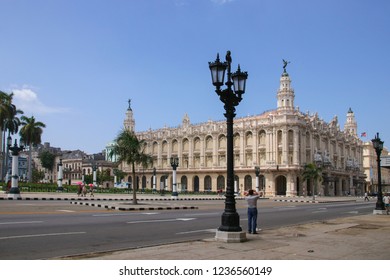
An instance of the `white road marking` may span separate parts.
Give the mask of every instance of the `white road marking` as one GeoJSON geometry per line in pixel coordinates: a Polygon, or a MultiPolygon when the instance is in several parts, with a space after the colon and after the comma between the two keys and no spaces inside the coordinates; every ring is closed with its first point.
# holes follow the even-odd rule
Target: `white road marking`
{"type": "Polygon", "coordinates": [[[160,213],[154,212],[147,212],[145,213],[120,213],[104,214],[95,214],[91,216],[96,217],[105,217],[120,216],[124,216],[137,215],[141,214],[142,215],[155,215],[160,213]]]}
{"type": "Polygon", "coordinates": [[[358,211],[348,211],[350,212],[345,212],[343,213],[353,214],[357,214],[360,212],[358,211]]]}
{"type": "Polygon", "coordinates": [[[50,233],[44,234],[26,235],[14,236],[0,237],[0,240],[5,240],[14,239],[23,238],[40,237],[55,236],[68,235],[85,234],[87,233],[85,232],[67,232],[63,233],[50,233]]]}
{"type": "Polygon", "coordinates": [[[212,213],[195,213],[187,214],[184,216],[212,216],[217,215],[222,213],[220,212],[216,212],[212,213]]]}
{"type": "Polygon", "coordinates": [[[63,212],[72,213],[77,211],[71,210],[55,210],[59,212],[63,212]]]}
{"type": "Polygon", "coordinates": [[[146,223],[153,223],[166,222],[183,221],[188,221],[197,219],[195,218],[177,218],[175,219],[158,220],[148,220],[136,221],[126,222],[129,224],[146,223]]]}
{"type": "Polygon", "coordinates": [[[193,231],[181,232],[176,233],[177,235],[181,235],[194,233],[205,232],[215,233],[216,231],[216,229],[206,229],[202,230],[197,230],[193,231]]]}
{"type": "Polygon", "coordinates": [[[43,221],[22,221],[20,222],[1,222],[0,225],[5,225],[20,224],[30,224],[39,223],[43,223],[43,221]]]}

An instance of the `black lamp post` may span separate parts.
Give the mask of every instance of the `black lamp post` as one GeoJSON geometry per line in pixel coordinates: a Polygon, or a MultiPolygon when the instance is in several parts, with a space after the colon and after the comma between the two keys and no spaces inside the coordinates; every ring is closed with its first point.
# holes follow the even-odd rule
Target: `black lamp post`
{"type": "Polygon", "coordinates": [[[12,141],[11,137],[7,137],[7,144],[8,148],[11,152],[12,158],[12,170],[11,183],[11,187],[8,194],[8,198],[14,198],[19,199],[20,197],[20,190],[18,186],[18,181],[19,177],[18,172],[19,164],[18,160],[19,154],[24,148],[24,144],[21,138],[19,145],[18,147],[17,142],[16,138],[13,147],[12,145],[12,141]]]}
{"type": "Polygon", "coordinates": [[[384,141],[381,141],[379,137],[379,133],[378,132],[374,139],[371,140],[373,144],[373,146],[376,152],[377,158],[377,173],[378,179],[378,192],[376,206],[375,210],[383,211],[385,210],[385,206],[383,200],[382,190],[381,173],[381,160],[380,158],[383,147],[384,141]]]}
{"type": "Polygon", "coordinates": [[[239,223],[239,216],[236,210],[234,192],[234,171],[233,148],[233,120],[236,115],[235,112],[235,107],[238,106],[245,91],[246,81],[248,76],[247,72],[241,72],[240,65],[235,73],[231,73],[231,64],[232,60],[230,51],[227,51],[226,58],[226,62],[221,62],[218,53],[215,62],[209,62],[209,66],[212,78],[212,82],[220,99],[224,104],[225,114],[227,126],[227,183],[225,205],[225,209],[221,219],[222,223],[218,230],[225,232],[241,232],[242,230],[239,223]],[[227,76],[226,89],[220,89],[224,84],[224,79],[226,69],[227,71],[227,76]]]}
{"type": "Polygon", "coordinates": [[[172,178],[173,182],[172,193],[172,198],[177,199],[178,197],[177,185],[176,180],[176,170],[179,165],[179,159],[176,157],[171,157],[170,159],[170,163],[173,169],[173,174],[172,178]]]}

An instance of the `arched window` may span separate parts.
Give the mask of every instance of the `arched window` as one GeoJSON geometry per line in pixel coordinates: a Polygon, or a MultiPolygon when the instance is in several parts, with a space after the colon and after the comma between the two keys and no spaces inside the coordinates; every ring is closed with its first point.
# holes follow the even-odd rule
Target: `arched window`
{"type": "Polygon", "coordinates": [[[218,148],[224,150],[226,149],[226,139],[225,135],[220,135],[219,138],[218,144],[218,148]]]}
{"type": "Polygon", "coordinates": [[[252,177],[250,175],[246,175],[244,181],[244,189],[245,191],[248,190],[252,189],[252,177]]]}
{"type": "Polygon", "coordinates": [[[251,147],[253,144],[253,136],[252,132],[247,132],[246,137],[246,147],[251,147]]]}
{"type": "Polygon", "coordinates": [[[276,179],[276,195],[281,195],[285,196],[286,195],[287,185],[287,180],[285,176],[278,176],[276,179]]]}
{"type": "Polygon", "coordinates": [[[233,144],[235,149],[239,149],[240,147],[240,136],[237,132],[236,134],[234,134],[233,140],[233,144]]]}
{"type": "Polygon", "coordinates": [[[225,177],[221,175],[219,175],[217,179],[217,190],[225,190],[225,177]]]}
{"type": "Polygon", "coordinates": [[[178,152],[178,142],[176,139],[172,141],[172,153],[177,154],[178,152]]]}
{"type": "Polygon", "coordinates": [[[262,129],[259,133],[259,145],[261,146],[265,146],[266,144],[266,132],[263,130],[262,129]]]}
{"type": "Polygon", "coordinates": [[[208,175],[207,175],[204,180],[204,191],[207,192],[212,190],[212,180],[210,176],[208,175]]]}
{"type": "Polygon", "coordinates": [[[208,150],[212,150],[213,148],[213,140],[212,136],[207,136],[206,139],[206,149],[208,150]]]}
{"type": "Polygon", "coordinates": [[[187,176],[182,176],[181,179],[181,184],[180,188],[181,186],[181,191],[182,191],[186,192],[188,189],[188,183],[187,176]]]}
{"type": "Polygon", "coordinates": [[[162,151],[163,153],[167,153],[168,151],[168,145],[167,141],[163,141],[162,146],[162,151]]]}
{"type": "Polygon", "coordinates": [[[194,139],[194,151],[199,152],[200,152],[201,148],[200,149],[200,144],[201,142],[199,137],[198,137],[194,139]]]}
{"type": "Polygon", "coordinates": [[[189,141],[186,137],[185,139],[184,137],[182,146],[183,148],[183,152],[188,153],[189,151],[189,141]]]}

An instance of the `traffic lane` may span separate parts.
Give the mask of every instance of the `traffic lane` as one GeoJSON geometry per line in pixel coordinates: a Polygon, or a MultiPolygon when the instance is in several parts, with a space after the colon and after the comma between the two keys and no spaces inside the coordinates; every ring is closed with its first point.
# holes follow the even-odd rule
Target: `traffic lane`
{"type": "Polygon", "coordinates": [[[68,201],[61,201],[63,200],[56,201],[38,200],[34,201],[18,200],[0,200],[0,218],[2,215],[15,214],[13,215],[26,214],[57,214],[73,212],[97,212],[108,211],[103,208],[91,207],[87,207],[83,205],[78,205],[72,204],[68,201]]]}
{"type": "Polygon", "coordinates": [[[197,233],[191,237],[188,232],[198,228],[193,224],[194,218],[173,218],[181,215],[180,214],[169,211],[156,218],[144,215],[145,219],[139,215],[118,216],[120,223],[112,217],[107,219],[102,218],[92,219],[96,223],[84,223],[80,224],[75,222],[71,225],[63,226],[46,223],[41,224],[41,228],[34,232],[25,229],[21,235],[15,235],[1,241],[7,241],[0,254],[0,258],[5,259],[38,259],[53,258],[61,256],[84,254],[95,252],[118,250],[126,248],[134,248],[182,241],[199,239],[199,235],[207,236],[214,236],[209,232],[197,233]],[[103,222],[106,226],[99,225],[103,222]],[[145,220],[150,221],[144,224],[145,220]]]}
{"type": "MultiPolygon", "coordinates": [[[[269,228],[267,229],[276,228],[282,226],[288,226],[321,221],[335,218],[369,214],[371,213],[374,207],[374,203],[354,202],[349,202],[345,203],[304,204],[293,204],[268,207],[260,207],[258,215],[258,227],[264,229],[269,228]]],[[[238,211],[241,217],[242,217],[246,217],[246,209],[239,208],[238,211]]],[[[247,221],[247,219],[243,218],[242,221],[247,221]]],[[[245,227],[247,225],[243,223],[245,227]]]]}

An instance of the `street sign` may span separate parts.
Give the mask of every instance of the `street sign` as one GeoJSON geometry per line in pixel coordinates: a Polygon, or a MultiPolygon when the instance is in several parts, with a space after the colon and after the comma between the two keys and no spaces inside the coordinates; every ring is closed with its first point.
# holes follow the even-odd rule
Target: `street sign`
{"type": "Polygon", "coordinates": [[[390,168],[390,156],[381,156],[381,167],[390,168]]]}

